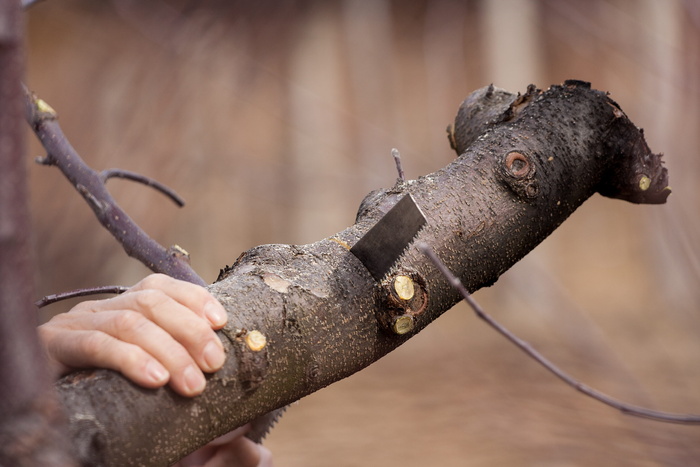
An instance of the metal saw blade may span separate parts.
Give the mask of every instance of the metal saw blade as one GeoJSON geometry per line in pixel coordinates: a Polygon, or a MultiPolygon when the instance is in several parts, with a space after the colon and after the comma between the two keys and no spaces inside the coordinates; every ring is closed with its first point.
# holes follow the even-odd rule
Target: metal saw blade
{"type": "Polygon", "coordinates": [[[250,422],[251,428],[245,436],[256,443],[261,444],[263,440],[281,417],[288,406],[283,406],[259,417],[250,422]]]}
{"type": "Polygon", "coordinates": [[[410,193],[406,195],[377,222],[350,250],[363,264],[378,283],[385,276],[412,241],[420,230],[427,222],[425,217],[410,193]]]}

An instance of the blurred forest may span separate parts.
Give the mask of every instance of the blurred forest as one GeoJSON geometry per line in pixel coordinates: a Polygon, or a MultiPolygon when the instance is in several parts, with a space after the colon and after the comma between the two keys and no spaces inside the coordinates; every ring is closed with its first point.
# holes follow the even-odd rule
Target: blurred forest
{"type": "MultiPolygon", "coordinates": [[[[149,175],[175,189],[189,203],[181,211],[154,190],[116,179],[108,185],[120,203],[159,243],[180,245],[191,253],[193,267],[209,282],[244,250],[263,243],[311,243],[351,225],[359,203],[369,190],[393,185],[397,174],[389,150],[399,148],[408,178],[432,172],[454,158],[444,130],[469,92],[490,83],[516,93],[532,82],[542,89],[570,78],[591,81],[594,88],[607,90],[645,134],[652,151],[664,153],[673,191],[666,206],[638,206],[595,195],[554,234],[490,288],[476,293],[484,308],[584,383],[632,403],[675,412],[700,412],[700,191],[700,2],[696,0],[456,0],[230,1],[49,0],[36,5],[27,14],[28,85],[57,110],[64,130],[82,157],[95,169],[118,167],[149,175]]],[[[291,407],[266,441],[279,466],[401,466],[586,465],[685,466],[700,463],[700,427],[663,424],[626,416],[590,400],[554,378],[459,305],[391,355],[358,374],[306,398],[291,407]]],[[[86,205],[55,168],[30,167],[39,295],[97,285],[133,283],[148,273],[101,228],[86,205]]],[[[42,317],[69,309],[63,302],[42,311],[42,317]]],[[[43,154],[32,135],[28,158],[43,154]]]]}

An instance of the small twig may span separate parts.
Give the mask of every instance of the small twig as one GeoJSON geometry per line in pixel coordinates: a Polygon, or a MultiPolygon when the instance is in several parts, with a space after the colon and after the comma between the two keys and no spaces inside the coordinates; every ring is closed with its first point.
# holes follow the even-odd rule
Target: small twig
{"type": "Polygon", "coordinates": [[[497,331],[559,378],[577,390],[603,403],[619,410],[627,414],[659,421],[687,424],[700,424],[700,416],[691,414],[677,414],[653,410],[621,402],[578,381],[560,369],[536,350],[527,342],[519,338],[489,316],[473,298],[461,282],[434,253],[428,245],[422,243],[417,245],[420,251],[429,258],[448,281],[452,287],[456,289],[477,315],[497,331]]]}
{"type": "Polygon", "coordinates": [[[392,148],[391,153],[394,159],[396,166],[399,180],[404,181],[405,181],[405,175],[402,166],[401,157],[399,152],[397,148],[392,148]]]}
{"type": "Polygon", "coordinates": [[[169,198],[180,207],[183,207],[185,204],[184,200],[173,190],[161,183],[149,177],[133,172],[121,169],[108,169],[100,172],[100,177],[103,182],[104,183],[111,178],[121,178],[126,179],[146,185],[158,191],[169,198]]]}
{"type": "Polygon", "coordinates": [[[35,157],[34,162],[40,165],[48,166],[52,166],[56,164],[54,162],[49,155],[46,156],[39,156],[35,157]]]}
{"type": "Polygon", "coordinates": [[[121,294],[127,291],[129,287],[123,286],[99,286],[101,287],[88,288],[48,295],[35,302],[35,305],[39,308],[64,300],[79,297],[100,294],[121,294]]]}

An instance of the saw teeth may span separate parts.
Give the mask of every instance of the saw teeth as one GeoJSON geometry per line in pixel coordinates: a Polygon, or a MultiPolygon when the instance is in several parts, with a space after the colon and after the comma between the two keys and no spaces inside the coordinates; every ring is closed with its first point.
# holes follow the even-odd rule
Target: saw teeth
{"type": "Polygon", "coordinates": [[[395,275],[402,269],[401,265],[403,261],[408,254],[411,247],[415,242],[420,233],[427,227],[427,222],[416,232],[413,238],[409,244],[404,248],[394,263],[389,270],[382,278],[379,282],[383,283],[389,278],[395,275]]]}
{"type": "Polygon", "coordinates": [[[260,444],[283,415],[288,406],[285,406],[274,410],[257,418],[250,422],[251,428],[246,435],[247,438],[258,444],[260,444]]]}

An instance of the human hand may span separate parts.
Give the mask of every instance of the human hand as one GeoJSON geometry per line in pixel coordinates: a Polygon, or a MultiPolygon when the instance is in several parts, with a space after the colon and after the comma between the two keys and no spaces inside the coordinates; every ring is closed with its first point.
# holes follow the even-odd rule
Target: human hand
{"type": "Polygon", "coordinates": [[[160,273],[148,276],[119,296],[109,299],[82,302],[66,313],[60,314],[38,328],[39,335],[47,350],[49,359],[62,375],[76,369],[98,367],[116,370],[135,383],[148,388],[159,387],[169,383],[173,390],[184,396],[194,396],[203,392],[206,382],[203,372],[214,372],[223,366],[225,355],[222,343],[214,331],[224,326],[228,317],[223,307],[204,287],[171,278],[160,273]]]}
{"type": "Polygon", "coordinates": [[[252,441],[243,435],[249,430],[250,425],[245,425],[212,441],[202,448],[182,459],[171,467],[273,467],[271,452],[263,446],[252,441]]]}

